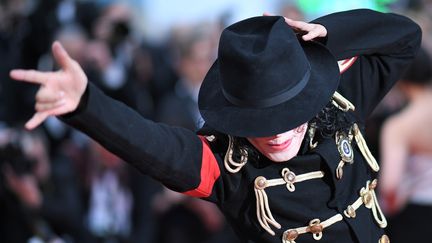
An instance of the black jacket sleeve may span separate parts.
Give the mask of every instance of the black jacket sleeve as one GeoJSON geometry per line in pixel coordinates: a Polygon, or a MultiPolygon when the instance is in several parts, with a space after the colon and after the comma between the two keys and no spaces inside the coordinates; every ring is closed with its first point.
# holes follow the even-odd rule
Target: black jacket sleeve
{"type": "Polygon", "coordinates": [[[399,78],[405,68],[411,61],[419,48],[421,40],[421,31],[418,25],[406,17],[400,15],[389,13],[382,13],[364,9],[361,9],[331,14],[317,19],[311,22],[322,24],[327,29],[328,33],[323,42],[338,60],[359,56],[352,67],[341,76],[339,90],[343,95],[354,103],[358,116],[364,121],[383,97],[399,78]]]}
{"type": "Polygon", "coordinates": [[[182,192],[196,188],[200,181],[200,174],[202,154],[202,142],[196,134],[189,130],[170,126],[153,122],[144,118],[127,106],[107,96],[89,82],[86,92],[81,101],[79,109],[74,113],[61,117],[63,121],[85,133],[105,147],[144,173],[149,175],[160,181],[171,189],[182,192]]]}

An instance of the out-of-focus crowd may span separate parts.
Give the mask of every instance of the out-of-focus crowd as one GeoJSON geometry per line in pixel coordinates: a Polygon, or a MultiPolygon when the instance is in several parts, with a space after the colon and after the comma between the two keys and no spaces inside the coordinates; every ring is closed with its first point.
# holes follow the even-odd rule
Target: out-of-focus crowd
{"type": "MultiPolygon", "coordinates": [[[[53,40],[59,40],[71,56],[80,63],[90,80],[107,94],[133,108],[146,118],[195,130],[199,129],[203,122],[198,110],[197,101],[200,84],[216,57],[218,40],[221,31],[225,26],[224,15],[217,22],[188,24],[174,26],[167,41],[155,44],[137,37],[131,23],[131,7],[123,4],[98,4],[92,1],[54,0],[33,1],[17,0],[5,0],[0,2],[0,242],[98,242],[105,243],[128,242],[188,243],[201,242],[239,242],[215,205],[170,191],[132,168],[86,136],[68,127],[56,118],[50,118],[39,128],[33,131],[24,131],[23,125],[34,113],[34,94],[39,87],[11,80],[8,75],[12,68],[35,69],[49,71],[58,69],[49,49],[53,40]]],[[[432,48],[432,1],[422,0],[394,1],[394,9],[415,19],[424,30],[424,51],[405,75],[402,82],[387,96],[368,123],[368,139],[374,154],[382,158],[382,178],[381,201],[390,217],[390,236],[395,235],[393,242],[404,237],[399,235],[408,224],[414,229],[416,224],[431,225],[426,222],[432,215],[432,118],[430,81],[432,77],[432,64],[428,55],[432,48]]],[[[305,17],[293,1],[286,1],[277,13],[300,21],[305,17]]],[[[408,242],[423,242],[414,240],[408,242]]]]}

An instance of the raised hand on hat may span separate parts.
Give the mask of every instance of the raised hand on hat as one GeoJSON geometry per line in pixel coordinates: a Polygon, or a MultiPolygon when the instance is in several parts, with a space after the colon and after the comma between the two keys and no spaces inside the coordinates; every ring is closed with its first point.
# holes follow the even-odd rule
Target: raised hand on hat
{"type": "Polygon", "coordinates": [[[35,108],[36,112],[30,120],[24,125],[28,129],[33,129],[39,125],[50,116],[57,115],[62,115],[73,111],[76,109],[85,90],[87,85],[87,77],[79,64],[71,58],[60,43],[56,41],[52,46],[52,52],[56,62],[60,65],[61,69],[54,72],[42,72],[34,70],[23,70],[17,69],[10,72],[11,78],[41,85],[36,95],[36,101],[35,108]]]}
{"type": "MultiPolygon", "coordinates": [[[[291,27],[297,32],[302,34],[302,39],[305,41],[309,41],[314,39],[318,37],[324,37],[327,35],[327,31],[325,27],[322,25],[313,23],[309,23],[302,21],[298,21],[294,20],[284,17],[286,23],[291,27]]],[[[265,16],[272,16],[272,14],[266,13],[262,14],[265,16]]]]}

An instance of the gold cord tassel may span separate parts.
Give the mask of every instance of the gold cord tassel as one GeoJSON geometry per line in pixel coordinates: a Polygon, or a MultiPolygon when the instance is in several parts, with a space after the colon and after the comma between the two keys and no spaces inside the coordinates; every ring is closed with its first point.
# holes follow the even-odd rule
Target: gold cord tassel
{"type": "Polygon", "coordinates": [[[271,229],[270,224],[279,229],[282,227],[274,218],[272,214],[269,206],[268,197],[265,191],[266,188],[269,187],[282,185],[286,185],[288,191],[293,192],[295,191],[294,183],[301,182],[307,180],[322,178],[324,177],[324,172],[320,171],[315,171],[298,175],[291,171],[287,168],[282,169],[282,178],[273,179],[267,180],[264,176],[259,176],[255,179],[254,184],[254,188],[256,199],[256,210],[257,218],[262,228],[266,230],[270,235],[275,235],[274,231],[271,229]]]}
{"type": "Polygon", "coordinates": [[[375,178],[372,182],[368,181],[367,182],[366,188],[362,188],[361,192],[360,193],[363,198],[363,201],[366,207],[372,210],[372,213],[374,218],[377,223],[381,228],[385,228],[387,226],[387,222],[385,217],[380,207],[375,193],[375,189],[377,186],[377,181],[375,178]]]}
{"type": "Polygon", "coordinates": [[[372,191],[374,203],[375,207],[372,208],[372,212],[375,219],[378,224],[381,228],[386,228],[387,226],[387,222],[385,217],[380,207],[378,202],[377,197],[374,191],[372,191]]]}
{"type": "Polygon", "coordinates": [[[275,232],[271,229],[270,224],[279,229],[281,228],[281,226],[274,218],[270,210],[267,195],[264,189],[267,187],[267,181],[265,177],[260,176],[255,179],[255,184],[254,189],[256,197],[256,208],[257,218],[259,222],[263,229],[264,229],[270,234],[275,236],[275,232]]]}
{"type": "Polygon", "coordinates": [[[366,160],[369,165],[372,169],[373,171],[378,172],[380,168],[376,160],[370,151],[362,134],[361,133],[357,124],[355,124],[353,125],[354,135],[355,139],[358,146],[363,156],[366,160]]]}
{"type": "Polygon", "coordinates": [[[374,189],[377,187],[377,181],[375,178],[371,183],[366,186],[368,186],[373,199],[373,204],[372,211],[374,218],[379,226],[382,228],[386,228],[387,224],[387,223],[386,219],[381,209],[374,189]]]}
{"type": "Polygon", "coordinates": [[[233,137],[229,135],[228,134],[229,140],[229,144],[227,152],[225,155],[224,160],[224,165],[227,170],[232,173],[236,173],[247,163],[248,155],[246,150],[242,149],[241,150],[240,152],[241,154],[240,162],[238,162],[234,161],[232,157],[233,155],[233,137]]]}

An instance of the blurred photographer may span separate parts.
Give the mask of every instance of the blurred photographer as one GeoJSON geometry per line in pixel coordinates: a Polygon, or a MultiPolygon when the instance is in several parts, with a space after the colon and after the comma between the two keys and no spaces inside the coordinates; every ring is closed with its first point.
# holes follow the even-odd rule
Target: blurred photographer
{"type": "Polygon", "coordinates": [[[39,187],[39,182],[45,180],[49,172],[49,167],[47,154],[43,145],[36,135],[35,135],[16,130],[4,130],[0,132],[0,166],[1,170],[0,177],[0,210],[2,216],[0,222],[0,231],[3,239],[7,242],[23,242],[36,234],[35,227],[37,223],[36,214],[36,210],[41,207],[42,197],[39,187]]]}
{"type": "Polygon", "coordinates": [[[0,241],[5,242],[71,242],[78,241],[86,236],[81,228],[80,203],[79,195],[74,185],[73,170],[67,167],[68,162],[55,161],[51,165],[46,142],[42,133],[38,132],[31,132],[15,129],[0,130],[0,216],[0,241]]]}

